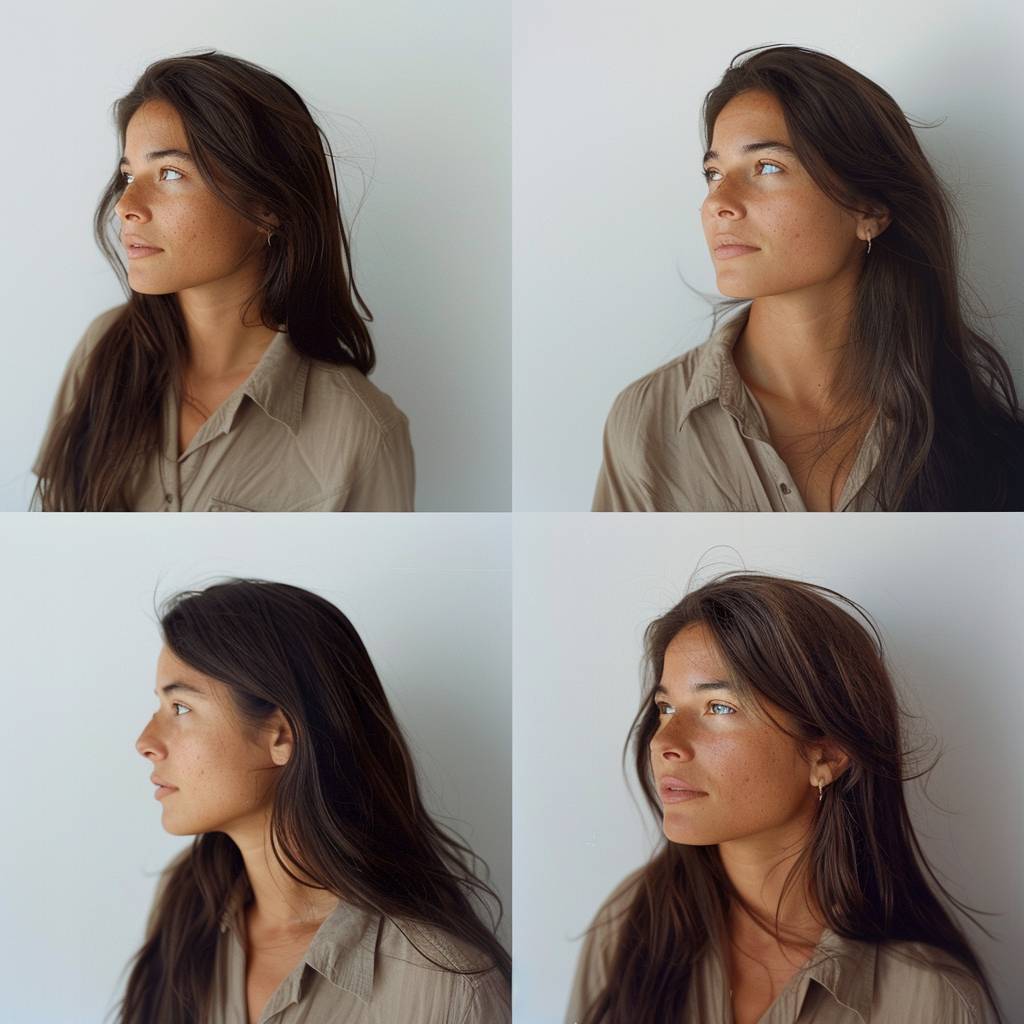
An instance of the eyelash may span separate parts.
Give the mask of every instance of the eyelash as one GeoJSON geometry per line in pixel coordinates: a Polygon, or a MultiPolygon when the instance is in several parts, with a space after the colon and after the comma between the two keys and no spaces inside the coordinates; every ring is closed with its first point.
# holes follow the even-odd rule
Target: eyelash
{"type": "MultiPolygon", "coordinates": [[[[671,706],[667,702],[659,701],[654,703],[660,716],[667,714],[663,709],[671,706]]],[[[706,706],[708,707],[719,706],[729,708],[731,713],[735,714],[737,710],[721,702],[713,701],[706,706]]],[[[712,715],[712,717],[728,717],[728,715],[712,715]]]]}
{"type": "MultiPolygon", "coordinates": [[[[773,161],[763,160],[758,162],[758,167],[771,166],[776,167],[780,172],[784,172],[782,167],[773,161]]],[[[716,172],[716,168],[704,168],[701,173],[707,183],[711,183],[709,176],[712,173],[716,172]]]]}
{"type": "MultiPolygon", "coordinates": [[[[160,174],[164,171],[171,171],[180,175],[184,178],[184,174],[176,169],[169,167],[160,167],[160,174]]],[[[130,173],[122,170],[120,173],[120,177],[121,183],[125,185],[128,184],[124,179],[131,174],[130,173]]],[[[171,179],[174,180],[181,180],[179,179],[171,179]]]]}

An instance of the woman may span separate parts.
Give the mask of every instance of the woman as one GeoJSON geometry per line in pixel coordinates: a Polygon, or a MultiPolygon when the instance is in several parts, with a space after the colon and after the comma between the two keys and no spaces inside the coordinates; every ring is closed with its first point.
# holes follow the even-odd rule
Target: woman
{"type": "Polygon", "coordinates": [[[632,731],[639,784],[667,839],[648,864],[621,884],[597,913],[579,962],[567,1020],[581,1024],[727,1024],[860,1024],[864,1021],[910,1024],[980,1024],[990,983],[968,941],[927,882],[923,867],[945,894],[920,850],[904,801],[900,710],[875,627],[858,605],[821,586],[739,572],[697,588],[648,627],[645,639],[649,681],[632,731]],[[869,630],[836,602],[843,602],[866,621],[869,630]]]}
{"type": "Polygon", "coordinates": [[[156,61],[114,108],[123,157],[100,202],[94,224],[97,240],[130,295],[127,303],[105,311],[89,325],[69,361],[35,466],[35,506],[52,511],[405,511],[413,508],[414,466],[407,417],[367,379],[376,359],[366,322],[372,318],[351,278],[349,246],[319,128],[299,95],[280,78],[248,62],[212,51],[156,61]],[[126,272],[107,233],[113,213],[127,260],[126,272]]]}
{"type": "Polygon", "coordinates": [[[700,213],[720,292],[733,299],[716,306],[711,339],[628,386],[617,396],[606,423],[603,461],[592,505],[595,511],[1024,510],[1024,417],[1006,361],[969,323],[958,274],[954,207],[896,102],[876,84],[834,58],[797,46],[772,46],[730,66],[703,105],[705,199],[700,213]],[[752,301],[726,323],[718,319],[745,300],[752,301]]]}
{"type": "Polygon", "coordinates": [[[326,600],[291,585],[238,579],[173,598],[161,617],[164,645],[157,668],[158,710],[137,740],[137,751],[151,763],[165,830],[197,839],[165,872],[147,928],[145,942],[134,959],[118,1020],[124,1024],[234,1024],[404,1021],[413,1024],[509,1022],[510,958],[478,913],[475,902],[497,897],[473,872],[473,851],[438,828],[421,803],[412,760],[366,649],[348,619],[326,600]]]}

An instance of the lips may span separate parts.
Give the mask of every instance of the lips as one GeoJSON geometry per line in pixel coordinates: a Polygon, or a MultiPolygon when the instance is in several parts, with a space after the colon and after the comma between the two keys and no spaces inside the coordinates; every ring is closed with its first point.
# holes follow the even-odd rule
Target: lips
{"type": "Polygon", "coordinates": [[[707,795],[706,793],[677,778],[669,776],[663,776],[659,781],[659,791],[664,794],[671,793],[687,792],[707,795]]]}
{"type": "Polygon", "coordinates": [[[159,252],[163,250],[153,245],[140,236],[129,234],[122,236],[122,241],[124,248],[131,250],[141,250],[159,252]]]}
{"type": "Polygon", "coordinates": [[[150,778],[151,783],[158,787],[176,791],[177,787],[173,786],[152,774],[150,778]]]}

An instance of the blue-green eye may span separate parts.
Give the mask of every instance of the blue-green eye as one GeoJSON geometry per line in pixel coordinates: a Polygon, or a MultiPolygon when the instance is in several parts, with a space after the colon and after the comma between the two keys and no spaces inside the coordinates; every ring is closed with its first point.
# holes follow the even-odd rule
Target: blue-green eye
{"type": "MultiPolygon", "coordinates": [[[[782,170],[781,166],[774,163],[775,162],[764,160],[759,162],[757,166],[761,168],[772,167],[776,169],[776,171],[771,173],[781,172],[782,170]]],[[[701,173],[705,180],[710,183],[711,181],[710,174],[719,173],[715,168],[704,168],[701,173]]]]}
{"type": "Polygon", "coordinates": [[[718,702],[713,702],[708,705],[711,709],[715,707],[725,708],[729,714],[735,714],[735,709],[728,705],[723,704],[718,702]]]}
{"type": "MultiPolygon", "coordinates": [[[[169,167],[162,167],[159,172],[169,171],[179,175],[179,179],[165,179],[168,180],[180,180],[184,177],[183,173],[169,167]]],[[[123,184],[131,184],[125,179],[133,177],[128,171],[121,171],[120,174],[123,184]]]]}
{"type": "Polygon", "coordinates": [[[675,712],[675,708],[666,702],[662,701],[656,701],[655,706],[659,714],[659,715],[674,714],[675,712]]]}
{"type": "MultiPolygon", "coordinates": [[[[184,708],[185,713],[189,713],[191,709],[184,705],[177,702],[172,702],[171,704],[172,708],[184,708]]],[[[174,712],[174,717],[181,717],[181,714],[174,712]]]]}

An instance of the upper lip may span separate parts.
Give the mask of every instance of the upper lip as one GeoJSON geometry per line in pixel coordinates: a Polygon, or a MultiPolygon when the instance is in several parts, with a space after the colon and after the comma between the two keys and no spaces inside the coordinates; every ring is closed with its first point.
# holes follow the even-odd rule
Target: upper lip
{"type": "Polygon", "coordinates": [[[168,788],[176,788],[165,782],[154,775],[150,775],[150,780],[154,785],[163,787],[168,788]]]}
{"type": "Polygon", "coordinates": [[[123,245],[126,247],[133,245],[141,246],[151,248],[160,248],[155,246],[154,246],[145,239],[135,234],[125,234],[121,236],[123,245]]]}
{"type": "Polygon", "coordinates": [[[758,248],[732,235],[724,234],[716,236],[713,245],[714,249],[724,246],[737,245],[752,248],[758,248]]]}
{"type": "Polygon", "coordinates": [[[664,791],[681,791],[679,790],[702,793],[705,792],[676,777],[668,775],[660,776],[658,784],[659,790],[664,791]]]}

